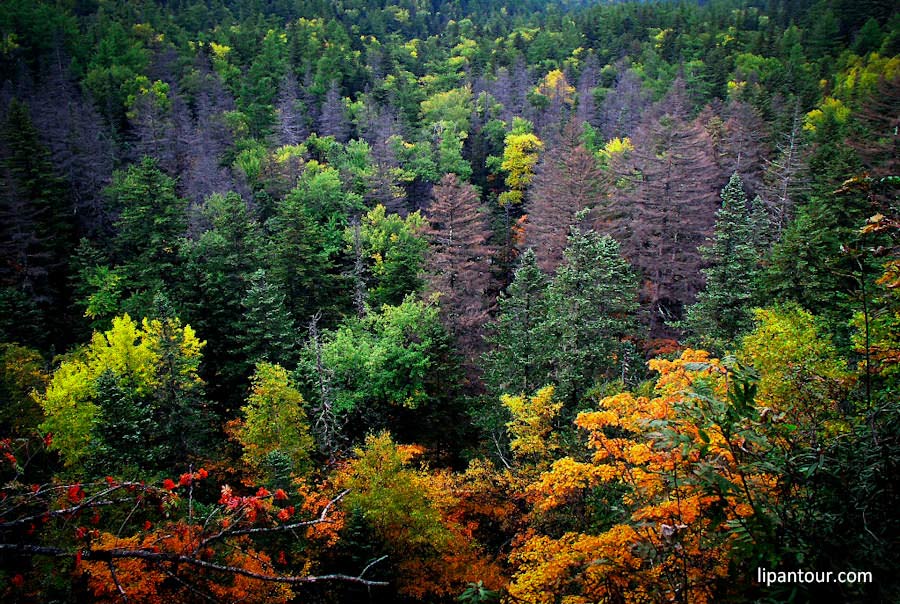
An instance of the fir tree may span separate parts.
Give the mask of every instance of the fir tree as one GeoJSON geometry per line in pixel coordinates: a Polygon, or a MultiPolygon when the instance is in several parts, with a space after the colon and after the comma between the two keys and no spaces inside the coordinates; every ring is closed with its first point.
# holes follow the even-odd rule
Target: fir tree
{"type": "Polygon", "coordinates": [[[546,292],[547,316],[539,330],[542,335],[550,372],[550,381],[557,385],[558,397],[574,406],[597,381],[624,376],[627,372],[631,346],[625,339],[636,334],[637,279],[627,261],[621,257],[618,243],[609,236],[590,231],[583,233],[573,226],[563,261],[546,292]]]}
{"type": "Polygon", "coordinates": [[[497,397],[504,393],[514,393],[529,394],[544,384],[546,379],[545,364],[545,349],[539,330],[546,316],[545,290],[549,281],[538,265],[536,255],[532,249],[528,249],[521,255],[511,283],[505,292],[500,295],[497,300],[498,312],[497,320],[489,326],[486,339],[491,349],[483,356],[485,381],[491,394],[497,397]]]}
{"type": "Polygon", "coordinates": [[[705,288],[698,294],[697,302],[687,309],[685,320],[681,324],[701,346],[719,350],[754,326],[751,310],[758,297],[758,282],[760,275],[760,250],[755,241],[759,213],[754,213],[747,201],[740,176],[735,172],[721,193],[722,205],[716,216],[715,234],[710,245],[700,248],[701,254],[709,266],[702,271],[706,278],[705,288]]]}
{"type": "Polygon", "coordinates": [[[249,366],[264,361],[289,367],[294,359],[298,338],[293,320],[288,313],[284,294],[276,285],[269,282],[264,270],[260,269],[251,275],[249,288],[241,303],[244,308],[244,316],[237,340],[249,366]]]}

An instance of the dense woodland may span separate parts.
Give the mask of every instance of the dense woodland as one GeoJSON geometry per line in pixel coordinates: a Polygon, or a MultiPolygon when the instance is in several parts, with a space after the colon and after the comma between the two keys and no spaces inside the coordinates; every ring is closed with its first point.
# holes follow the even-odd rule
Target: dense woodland
{"type": "Polygon", "coordinates": [[[703,3],[462,0],[1,0],[0,19],[0,597],[5,602],[412,602],[518,603],[897,602],[900,597],[900,233],[898,142],[900,122],[900,16],[891,0],[715,0],[703,3]],[[873,582],[759,585],[756,569],[872,572],[873,582]]]}

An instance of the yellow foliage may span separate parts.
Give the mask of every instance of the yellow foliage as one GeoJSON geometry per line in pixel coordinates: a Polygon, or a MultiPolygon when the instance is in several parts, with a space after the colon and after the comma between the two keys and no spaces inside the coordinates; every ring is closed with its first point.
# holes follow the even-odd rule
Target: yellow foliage
{"type": "Polygon", "coordinates": [[[507,172],[505,182],[510,190],[502,193],[498,199],[501,206],[509,204],[517,205],[524,200],[524,191],[534,178],[534,168],[538,160],[540,150],[543,148],[543,144],[537,136],[530,132],[514,132],[507,135],[505,139],[505,145],[501,169],[507,172]]]}
{"type": "Polygon", "coordinates": [[[532,456],[544,457],[549,453],[558,448],[552,437],[553,428],[552,423],[562,406],[561,402],[553,400],[554,386],[547,386],[539,390],[533,397],[502,395],[501,402],[512,414],[513,419],[506,424],[511,437],[510,447],[517,457],[532,456]]]}
{"type": "Polygon", "coordinates": [[[559,68],[549,72],[538,85],[535,89],[535,92],[557,102],[561,102],[570,106],[574,104],[574,98],[575,88],[569,84],[563,72],[559,68]]]}
{"type": "Polygon", "coordinates": [[[712,584],[728,574],[729,554],[734,538],[730,523],[743,521],[757,513],[754,504],[770,495],[777,481],[769,475],[742,472],[733,451],[751,445],[740,436],[723,434],[720,424],[699,425],[699,401],[689,393],[702,385],[704,392],[721,400],[727,396],[729,372],[705,351],[685,350],[678,360],[654,359],[649,366],[660,373],[652,397],[638,396],[627,392],[604,398],[596,411],[580,413],[574,423],[588,432],[588,445],[593,453],[590,463],[563,457],[525,490],[536,511],[543,513],[575,503],[584,491],[612,486],[628,512],[622,521],[597,534],[567,533],[558,538],[533,533],[524,535],[509,558],[516,570],[508,591],[515,599],[534,603],[615,601],[631,603],[666,600],[674,587],[682,591],[686,600],[705,604],[712,600],[712,584]],[[712,471],[735,486],[722,494],[707,490],[698,475],[712,471]],[[755,493],[753,502],[744,496],[747,492],[755,493]]]}

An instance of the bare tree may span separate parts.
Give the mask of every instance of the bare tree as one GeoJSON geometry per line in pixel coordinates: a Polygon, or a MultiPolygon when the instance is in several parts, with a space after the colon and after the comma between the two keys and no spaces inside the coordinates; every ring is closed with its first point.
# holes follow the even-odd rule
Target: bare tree
{"type": "Polygon", "coordinates": [[[594,207],[602,214],[607,203],[608,178],[598,167],[596,157],[579,141],[577,127],[572,122],[558,143],[548,148],[536,168],[536,174],[527,195],[526,208],[528,216],[525,233],[525,245],[534,249],[539,265],[545,272],[552,273],[563,259],[563,251],[567,245],[570,226],[576,223],[576,214],[585,208],[594,207]]]}
{"type": "Polygon", "coordinates": [[[488,243],[491,232],[479,207],[479,197],[473,186],[459,182],[457,175],[447,174],[434,189],[435,200],[428,211],[430,227],[427,233],[432,243],[430,284],[433,291],[440,292],[443,315],[448,327],[458,340],[461,350],[471,357],[480,352],[483,345],[482,331],[489,312],[492,286],[491,263],[495,251],[488,243]]]}

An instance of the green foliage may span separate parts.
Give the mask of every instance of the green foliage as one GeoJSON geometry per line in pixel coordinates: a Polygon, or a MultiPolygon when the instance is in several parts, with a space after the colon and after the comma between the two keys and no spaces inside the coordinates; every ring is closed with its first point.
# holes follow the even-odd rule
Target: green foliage
{"type": "Polygon", "coordinates": [[[550,381],[557,385],[558,396],[572,404],[578,401],[597,380],[628,375],[631,349],[627,339],[636,333],[637,279],[629,264],[620,256],[618,244],[610,236],[602,236],[593,231],[583,233],[573,226],[564,255],[564,262],[558,269],[546,292],[547,314],[540,331],[547,356],[550,381]]]}
{"type": "Polygon", "coordinates": [[[763,250],[752,221],[752,209],[746,198],[740,178],[735,172],[722,192],[722,208],[717,212],[715,233],[711,244],[700,249],[704,259],[710,266],[702,271],[706,278],[705,288],[700,292],[696,303],[687,309],[685,320],[681,324],[703,348],[715,351],[721,350],[752,326],[750,308],[761,300],[758,290],[761,273],[760,262],[763,250]]]}
{"type": "Polygon", "coordinates": [[[41,390],[46,384],[47,377],[44,371],[44,361],[37,351],[19,345],[3,343],[0,347],[0,398],[4,403],[0,408],[0,433],[15,437],[25,437],[34,432],[43,417],[42,412],[32,396],[32,392],[41,390]]]}
{"type": "Polygon", "coordinates": [[[280,453],[290,460],[292,474],[301,475],[309,469],[310,457],[314,444],[304,410],[303,398],[290,379],[286,370],[279,365],[259,362],[251,379],[251,391],[245,406],[241,408],[244,418],[234,434],[243,447],[245,461],[258,470],[272,469],[273,453],[280,453]]]}
{"type": "MultiPolygon", "coordinates": [[[[181,266],[179,250],[187,231],[186,200],[176,194],[175,181],[160,170],[155,159],[145,157],[140,163],[114,174],[112,183],[106,191],[111,210],[118,214],[115,236],[112,241],[113,256],[116,260],[116,273],[121,274],[123,290],[129,294],[116,313],[126,310],[137,315],[150,315],[154,296],[159,293],[171,292],[176,285],[181,266]]],[[[100,289],[108,288],[110,284],[106,280],[99,282],[100,289]]]]}
{"type": "Polygon", "coordinates": [[[545,362],[545,348],[539,329],[546,317],[546,306],[545,295],[548,279],[538,266],[534,250],[528,249],[521,256],[511,284],[498,299],[498,314],[496,322],[488,326],[489,333],[486,339],[492,348],[483,356],[485,380],[493,396],[498,397],[503,393],[519,393],[530,394],[546,380],[545,362]]]}
{"type": "Polygon", "coordinates": [[[273,363],[288,363],[293,360],[298,338],[293,320],[287,311],[287,306],[284,294],[277,286],[269,282],[263,269],[259,269],[249,276],[249,287],[241,303],[243,313],[236,326],[238,330],[234,340],[239,346],[246,363],[253,364],[266,359],[273,363]]]}
{"type": "Polygon", "coordinates": [[[437,93],[422,101],[421,106],[423,125],[429,127],[440,122],[448,122],[456,132],[463,133],[469,131],[469,122],[473,109],[471,88],[465,87],[463,88],[455,88],[446,92],[437,93]]]}
{"type": "MultiPolygon", "coordinates": [[[[362,218],[360,232],[361,254],[366,260],[372,278],[369,288],[369,302],[376,310],[384,305],[400,305],[407,295],[419,293],[423,285],[422,273],[428,243],[423,233],[427,222],[418,211],[403,218],[396,214],[387,214],[384,206],[378,205],[362,218]]],[[[348,244],[353,245],[353,230],[349,227],[345,232],[344,237],[348,244]]]]}
{"type": "Polygon", "coordinates": [[[334,376],[336,410],[344,413],[364,407],[376,408],[388,405],[414,409],[428,403],[436,393],[446,369],[440,366],[442,349],[447,346],[447,337],[439,320],[437,306],[407,297],[399,306],[384,305],[378,312],[373,312],[361,320],[348,320],[328,337],[322,351],[324,363],[334,376]]]}
{"type": "Polygon", "coordinates": [[[53,373],[45,392],[34,395],[46,418],[40,427],[43,432],[53,434],[53,448],[59,451],[67,466],[88,465],[102,470],[117,466],[121,462],[134,461],[146,469],[165,467],[176,460],[185,460],[192,444],[203,440],[203,428],[200,424],[203,385],[198,372],[203,342],[198,339],[190,326],[182,326],[179,320],[172,318],[144,320],[140,326],[125,315],[113,319],[112,328],[104,333],[95,333],[89,345],[66,358],[53,373]],[[143,443],[140,449],[134,450],[134,438],[143,443]]]}

